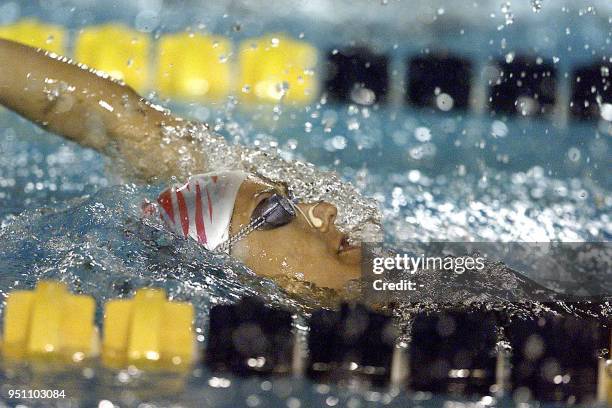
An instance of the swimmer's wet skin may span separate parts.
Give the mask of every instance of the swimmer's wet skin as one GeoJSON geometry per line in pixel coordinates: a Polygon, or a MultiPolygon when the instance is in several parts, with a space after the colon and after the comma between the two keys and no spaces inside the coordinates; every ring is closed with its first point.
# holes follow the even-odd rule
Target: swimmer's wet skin
{"type": "MultiPolygon", "coordinates": [[[[188,123],[149,103],[135,93],[131,88],[58,57],[6,40],[0,40],[0,61],[22,61],[16,68],[13,64],[0,64],[0,103],[47,129],[120,160],[135,177],[146,180],[181,178],[204,172],[208,168],[207,153],[198,142],[190,137],[168,138],[164,131],[167,127],[178,128],[188,123]]],[[[294,221],[275,229],[257,230],[234,244],[230,253],[260,275],[297,277],[322,287],[341,289],[350,280],[357,279],[360,274],[361,249],[356,245],[349,243],[348,236],[337,229],[335,224],[337,209],[333,204],[317,201],[312,203],[302,202],[295,204],[298,215],[294,221]]],[[[252,175],[234,186],[237,190],[225,218],[229,234],[235,235],[250,224],[253,213],[262,201],[270,198],[279,187],[252,175]]],[[[212,211],[211,201],[203,208],[202,196],[193,194],[192,213],[193,222],[204,220],[195,216],[196,209],[202,214],[212,211]]],[[[179,201],[172,203],[182,218],[176,224],[184,223],[187,212],[181,213],[179,201]]],[[[200,230],[194,223],[195,239],[204,244],[198,236],[205,233],[203,223],[200,230]]],[[[182,226],[179,230],[186,237],[190,235],[182,226]]]]}

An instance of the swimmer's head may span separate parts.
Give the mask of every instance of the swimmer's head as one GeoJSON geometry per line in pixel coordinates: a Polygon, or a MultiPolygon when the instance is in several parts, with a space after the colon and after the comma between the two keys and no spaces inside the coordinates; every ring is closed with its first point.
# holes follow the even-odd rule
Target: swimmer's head
{"type": "MultiPolygon", "coordinates": [[[[241,260],[254,271],[260,275],[269,276],[277,275],[295,277],[314,283],[321,287],[341,288],[350,280],[360,278],[361,247],[350,245],[347,236],[337,229],[335,223],[337,209],[331,204],[321,201],[310,203],[292,202],[295,207],[295,217],[289,222],[276,228],[266,229],[256,229],[231,245],[231,254],[241,260]]],[[[248,177],[242,184],[238,192],[230,226],[230,236],[237,234],[244,228],[250,224],[261,205],[275,195],[292,199],[284,186],[275,184],[256,177],[248,177]]]]}
{"type": "Polygon", "coordinates": [[[349,245],[347,236],[339,231],[334,223],[338,210],[327,202],[304,203],[294,202],[285,187],[246,173],[235,171],[192,176],[185,185],[176,185],[162,192],[158,200],[164,222],[177,234],[195,239],[209,249],[229,249],[231,254],[241,260],[256,273],[266,276],[280,275],[297,277],[324,287],[341,288],[349,279],[358,279],[361,251],[359,247],[349,245]]]}

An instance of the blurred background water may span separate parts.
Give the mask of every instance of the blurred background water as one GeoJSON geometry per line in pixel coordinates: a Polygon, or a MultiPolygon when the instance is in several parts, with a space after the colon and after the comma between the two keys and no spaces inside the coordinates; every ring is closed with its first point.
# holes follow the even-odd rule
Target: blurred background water
{"type": "MultiPolygon", "coordinates": [[[[385,242],[392,247],[411,240],[528,241],[609,241],[612,233],[611,211],[610,144],[612,116],[607,110],[590,122],[571,119],[568,108],[572,69],[583,64],[612,61],[612,4],[606,1],[444,1],[289,1],[273,5],[264,1],[183,1],[141,0],[132,2],[54,1],[32,2],[0,1],[0,23],[7,24],[29,16],[64,26],[74,34],[88,25],[118,21],[154,37],[185,29],[223,35],[236,42],[267,33],[282,32],[310,43],[322,52],[318,69],[322,71],[327,50],[360,44],[390,57],[388,104],[334,103],[324,94],[306,106],[296,107],[276,103],[245,107],[234,95],[215,103],[189,103],[147,95],[183,116],[211,123],[217,131],[233,142],[278,148],[285,158],[304,160],[334,171],[379,202],[384,216],[385,242]],[[487,108],[487,63],[524,53],[555,61],[560,99],[553,114],[545,117],[492,115],[487,108]],[[474,102],[468,110],[418,109],[404,103],[406,58],[431,50],[449,50],[472,61],[474,102]]],[[[237,262],[210,254],[139,219],[139,207],[144,197],[154,198],[161,187],[136,185],[113,171],[109,160],[46,132],[4,109],[0,114],[0,297],[17,288],[30,288],[42,277],[68,282],[73,290],[93,295],[99,304],[111,298],[130,295],[135,288],[151,285],[167,288],[171,297],[195,302],[200,327],[205,327],[209,306],[233,300],[247,293],[260,294],[273,304],[285,305],[301,316],[318,303],[289,296],[271,281],[257,277],[237,262]]],[[[419,401],[425,396],[333,389],[299,380],[234,380],[229,388],[220,387],[199,369],[187,381],[187,391],[183,392],[184,380],[142,378],[142,373],[109,373],[98,369],[53,379],[85,395],[79,405],[106,407],[106,398],[124,406],[146,400],[161,405],[174,401],[190,405],[205,404],[296,407],[318,405],[366,406],[383,401],[401,406],[406,404],[438,406],[442,400],[419,401]],[[161,391],[139,393],[153,383],[161,391]],[[175,391],[161,392],[179,383],[175,391]]],[[[6,371],[0,384],[26,384],[38,375],[25,370],[6,371]]],[[[557,276],[553,270],[529,277],[541,282],[580,281],[581,277],[557,276]]],[[[197,340],[205,341],[205,329],[197,340]]]]}

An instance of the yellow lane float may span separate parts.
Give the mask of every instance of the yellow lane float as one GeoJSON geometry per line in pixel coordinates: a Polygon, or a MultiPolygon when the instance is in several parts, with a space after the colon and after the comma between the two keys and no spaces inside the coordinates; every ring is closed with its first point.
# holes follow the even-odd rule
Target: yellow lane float
{"type": "Polygon", "coordinates": [[[206,100],[222,100],[230,93],[232,85],[232,71],[230,62],[232,51],[232,45],[228,39],[218,36],[210,36],[193,33],[178,33],[165,35],[159,40],[157,61],[158,65],[156,87],[163,96],[180,98],[193,101],[206,100]]]}
{"type": "Polygon", "coordinates": [[[243,101],[248,102],[266,102],[279,103],[282,99],[283,103],[304,104],[311,102],[317,95],[317,79],[316,75],[317,53],[316,49],[307,43],[295,40],[280,34],[245,40],[242,44],[239,53],[239,92],[243,101]]]}
{"type": "Polygon", "coordinates": [[[1,353],[6,360],[50,360],[78,362],[97,355],[99,350],[98,333],[94,324],[95,300],[89,296],[71,294],[64,283],[41,280],[33,291],[14,291],[8,295],[4,312],[4,335],[1,353]]]}
{"type": "Polygon", "coordinates": [[[106,304],[104,316],[104,331],[102,349],[102,362],[107,366],[113,368],[123,368],[129,366],[142,368],[178,371],[188,368],[195,358],[195,336],[193,328],[194,310],[190,303],[167,301],[165,290],[144,288],[137,291],[133,299],[112,300],[106,304]]]}
{"type": "Polygon", "coordinates": [[[63,27],[49,24],[42,23],[34,19],[24,19],[16,23],[4,26],[0,26],[0,38],[10,39],[34,47],[41,48],[64,56],[65,50],[66,33],[63,27]]]}
{"type": "Polygon", "coordinates": [[[120,80],[133,87],[136,91],[141,92],[149,88],[149,60],[150,40],[147,35],[117,24],[108,24],[99,26],[84,28],[79,34],[75,42],[74,59],[98,70],[104,71],[114,78],[120,80]]]}

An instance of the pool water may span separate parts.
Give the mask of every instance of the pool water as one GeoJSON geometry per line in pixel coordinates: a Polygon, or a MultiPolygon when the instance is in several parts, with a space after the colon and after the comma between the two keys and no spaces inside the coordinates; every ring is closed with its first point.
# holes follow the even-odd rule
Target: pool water
{"type": "MultiPolygon", "coordinates": [[[[505,119],[482,112],[437,112],[415,109],[396,102],[385,106],[332,103],[324,97],[305,107],[263,105],[245,109],[232,98],[220,105],[205,105],[158,100],[179,114],[210,123],[229,141],[279,150],[283,158],[309,161],[324,169],[334,170],[366,195],[374,197],[382,209],[386,246],[400,249],[403,241],[437,240],[472,241],[609,241],[612,235],[610,159],[612,126],[608,121],[577,122],[527,117],[505,119]]],[[[328,305],[323,296],[306,298],[288,294],[273,281],[260,278],[233,259],[205,252],[194,243],[182,240],[140,218],[140,205],[144,197],[153,198],[163,186],[134,184],[123,174],[115,172],[108,158],[48,133],[9,112],[0,111],[0,296],[4,299],[11,290],[33,287],[38,280],[51,278],[69,283],[72,290],[93,295],[98,304],[97,323],[101,323],[101,305],[109,299],[131,295],[136,288],[147,286],[165,287],[172,298],[191,301],[197,309],[198,342],[204,344],[209,307],[253,293],[262,296],[272,304],[286,306],[302,319],[313,307],[328,305]]],[[[611,57],[612,9],[603,2],[596,4],[596,12],[579,9],[562,2],[544,2],[541,12],[533,13],[531,4],[513,4],[512,24],[496,2],[481,2],[474,16],[449,2],[440,2],[440,7],[424,6],[421,14],[446,18],[468,34],[453,41],[453,33],[435,31],[437,24],[422,23],[418,32],[410,32],[393,13],[393,7],[406,7],[387,0],[375,5],[382,15],[369,17],[370,38],[363,31],[338,34],[336,41],[365,40],[388,50],[397,62],[411,52],[428,46],[449,47],[482,63],[516,49],[560,57],[560,73],[597,56],[611,57]],[[550,36],[552,44],[541,43],[542,32],[550,36]],[[394,21],[382,28],[378,21],[394,21]],[[527,41],[539,32],[538,41],[527,41]]],[[[106,406],[105,399],[124,406],[145,402],[160,406],[172,404],[223,406],[369,406],[381,401],[396,406],[439,406],[444,399],[425,395],[330,387],[299,379],[232,379],[226,388],[199,367],[186,378],[129,371],[112,372],[96,367],[47,375],[29,367],[6,367],[0,377],[0,390],[33,384],[64,388],[74,398],[69,406],[106,406]]],[[[205,17],[209,28],[240,39],[251,34],[278,30],[295,31],[324,50],[330,45],[329,34],[341,32],[334,23],[323,19],[317,32],[306,17],[309,12],[276,18],[248,13],[248,6],[228,11],[219,6],[205,17]]],[[[128,6],[103,9],[91,6],[87,13],[67,7],[61,15],[57,9],[52,18],[72,28],[109,19],[139,24],[148,17],[165,30],[175,30],[206,14],[197,8],[192,21],[186,22],[184,10],[174,4],[160,10],[157,18],[128,6]],[[82,20],[63,17],[79,15],[82,20]]],[[[543,271],[528,277],[546,284],[581,284],[582,276],[557,276],[554,271],[543,271]]],[[[612,291],[612,280],[602,279],[596,290],[603,294],[612,291]]],[[[24,7],[18,12],[42,17],[44,9],[24,7]]],[[[14,10],[14,3],[0,1],[0,7],[14,10]]],[[[350,7],[344,4],[340,8],[347,13],[350,7]]]]}

